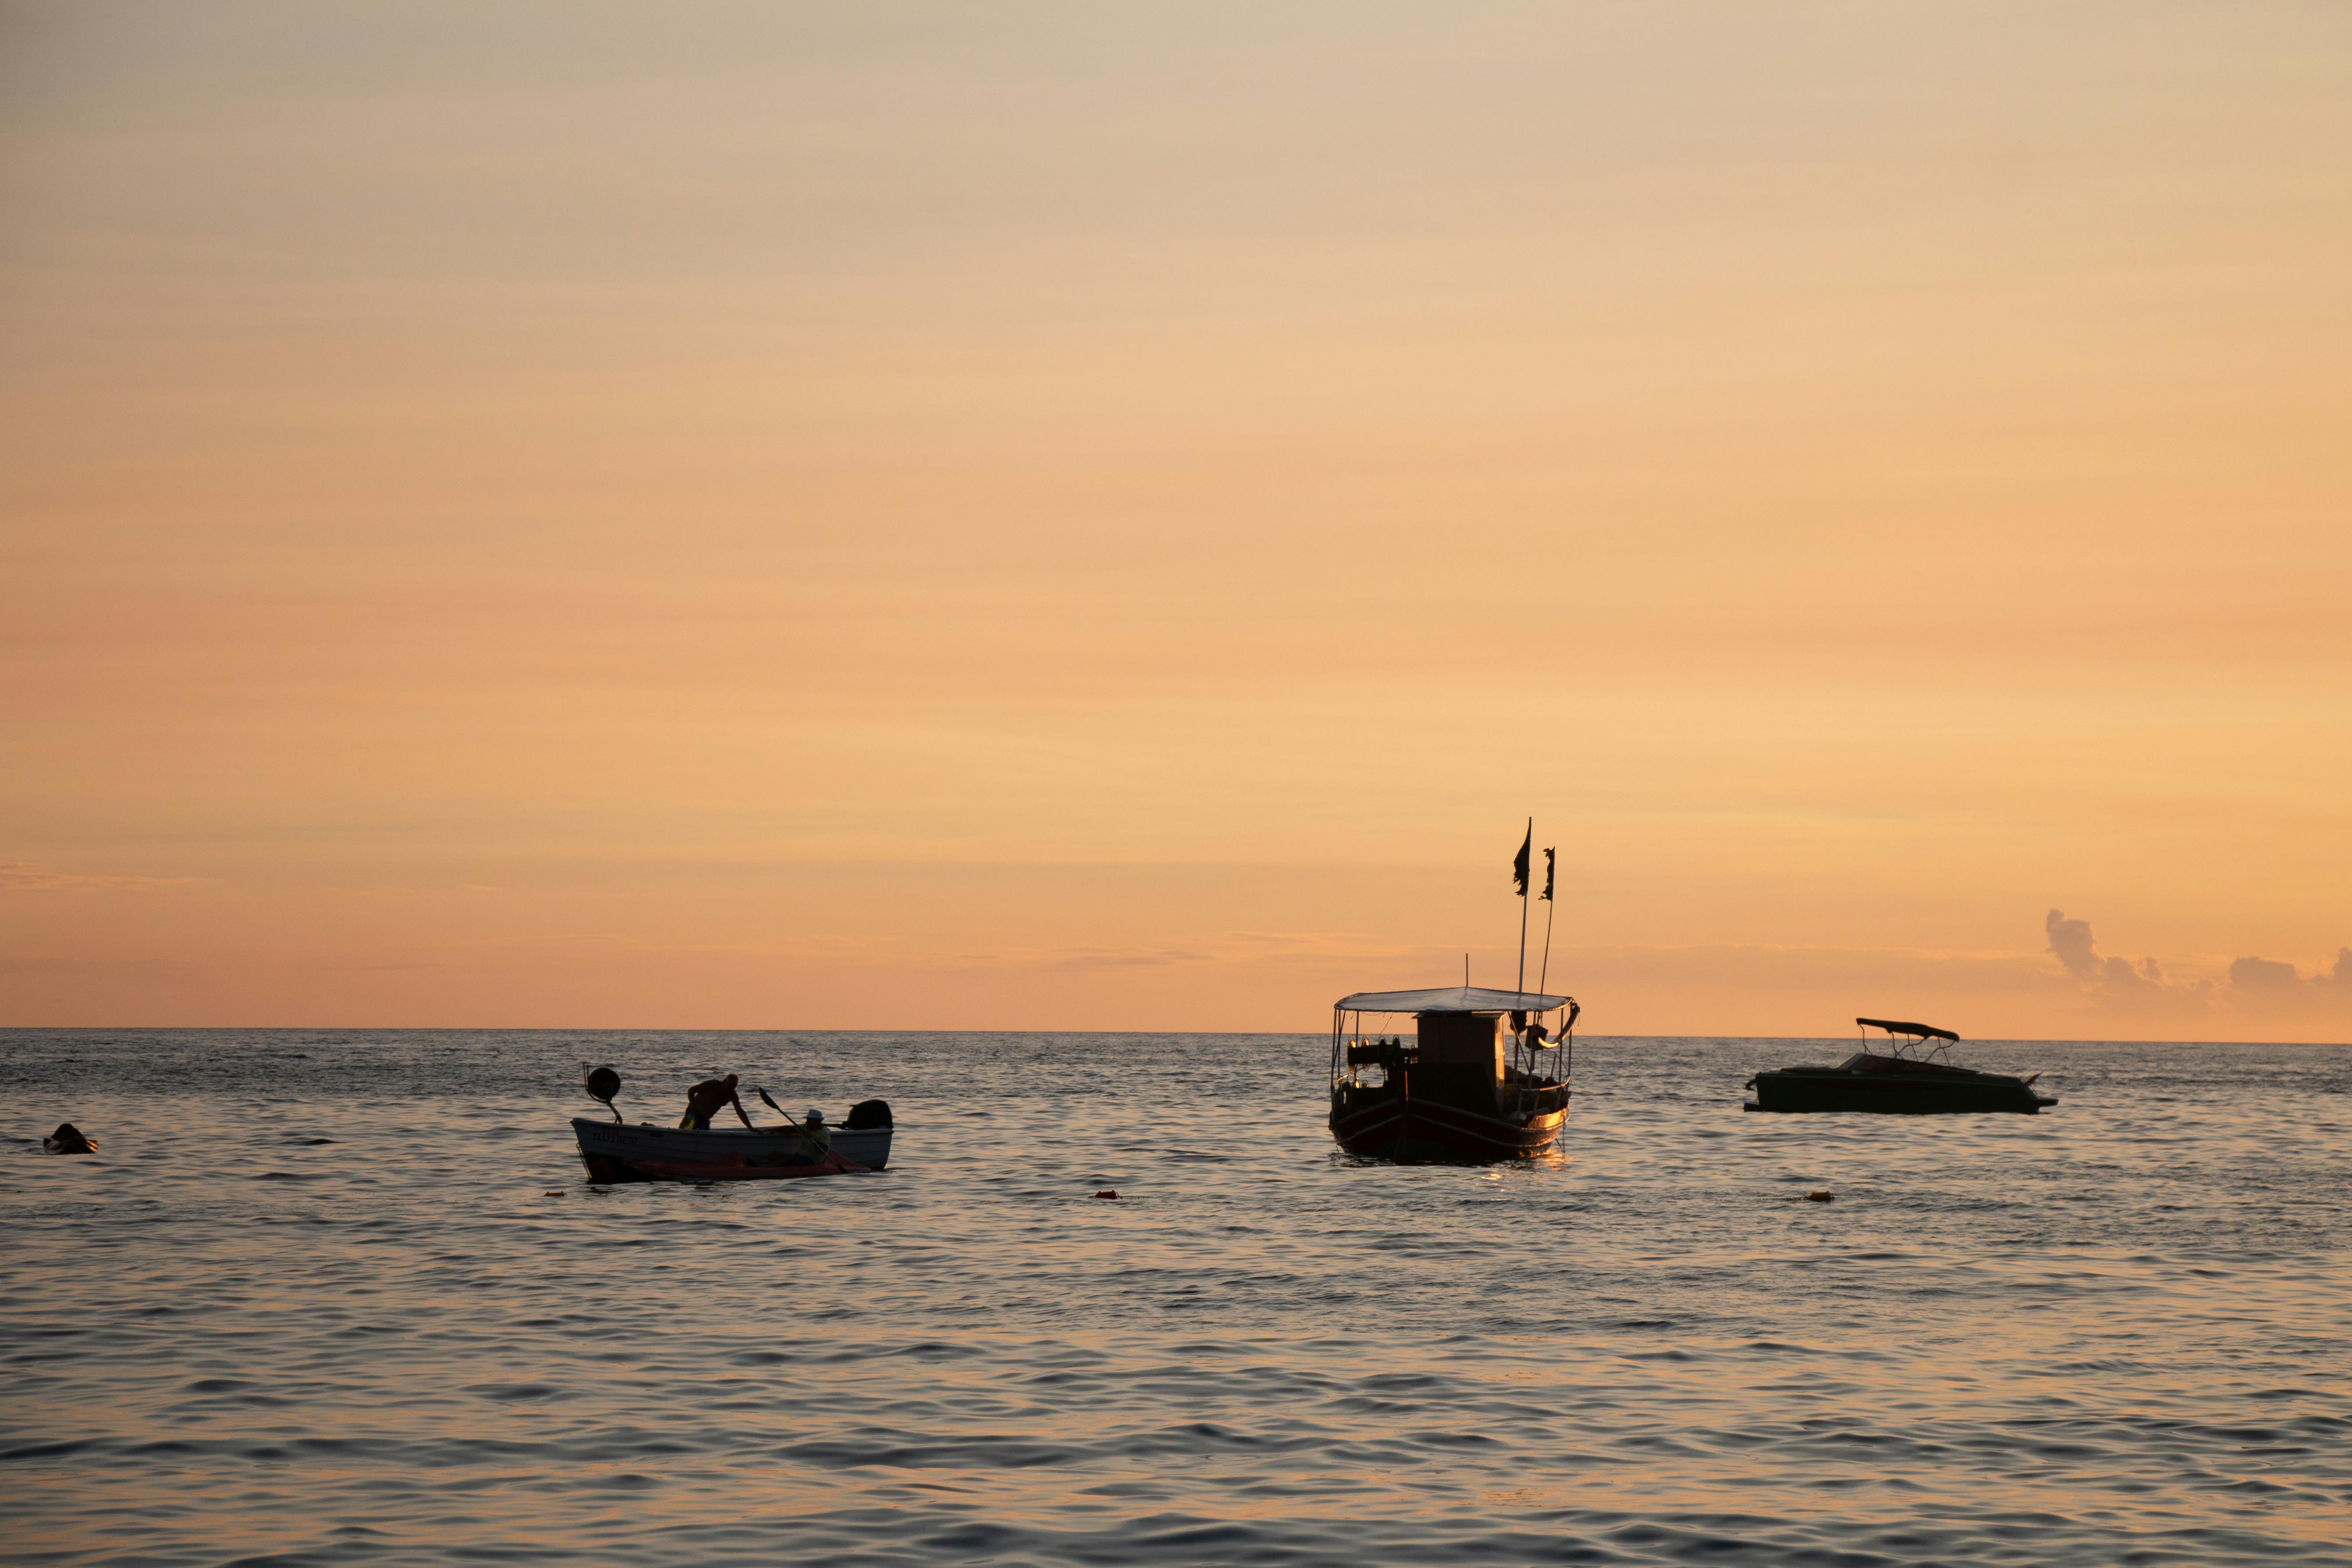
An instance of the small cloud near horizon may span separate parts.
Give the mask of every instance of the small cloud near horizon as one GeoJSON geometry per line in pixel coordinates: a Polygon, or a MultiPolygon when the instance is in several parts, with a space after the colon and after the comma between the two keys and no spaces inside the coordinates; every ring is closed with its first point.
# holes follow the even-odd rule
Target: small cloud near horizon
{"type": "Polygon", "coordinates": [[[2274,999],[2313,994],[2333,1000],[2352,997],[2352,947],[2339,947],[2332,968],[2304,976],[2292,963],[2252,956],[2234,958],[2229,970],[2231,988],[2249,995],[2274,999]]]}
{"type": "Polygon", "coordinates": [[[2086,921],[2067,918],[2062,910],[2053,907],[2044,918],[2047,949],[2074,980],[2119,1000],[2201,1002],[2212,989],[2210,981],[2175,982],[2155,957],[2142,957],[2137,963],[2118,955],[2099,955],[2092,929],[2086,921]]]}
{"type": "Polygon", "coordinates": [[[2136,963],[2121,956],[2099,954],[2090,924],[2053,907],[2045,916],[2046,952],[2056,958],[2068,975],[2086,988],[2113,1001],[2195,1005],[2212,1001],[2272,1005],[2306,1000],[2332,1001],[2352,996],[2352,947],[2339,947],[2333,968],[2305,976],[2292,963],[2252,955],[2236,957],[2229,964],[2225,984],[2204,979],[2175,981],[2157,959],[2144,956],[2136,963]]]}

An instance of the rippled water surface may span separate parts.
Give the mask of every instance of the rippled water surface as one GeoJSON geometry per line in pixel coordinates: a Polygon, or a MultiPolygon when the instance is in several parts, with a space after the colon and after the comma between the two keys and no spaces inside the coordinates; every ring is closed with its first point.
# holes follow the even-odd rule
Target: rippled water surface
{"type": "Polygon", "coordinates": [[[2346,1265],[2352,1053],[2316,1047],[1972,1045],[1973,1065],[2043,1071],[2063,1104],[2037,1119],[1743,1116],[1739,1082],[1758,1067],[1824,1054],[1790,1042],[1595,1040],[1580,1043],[1570,1131],[1552,1162],[1509,1168],[1382,1168],[1339,1156],[1320,1122],[1325,1041],[1307,1037],[11,1031],[0,1034],[0,1558],[20,1563],[2208,1563],[2352,1561],[2352,1273],[2346,1265]],[[672,1118],[692,1078],[737,1069],[793,1108],[884,1095],[898,1112],[892,1170],[869,1177],[701,1186],[588,1186],[567,1130],[583,1059],[617,1063],[631,1116],[672,1118]],[[38,1136],[70,1118],[101,1141],[94,1158],[45,1157],[38,1136]]]}

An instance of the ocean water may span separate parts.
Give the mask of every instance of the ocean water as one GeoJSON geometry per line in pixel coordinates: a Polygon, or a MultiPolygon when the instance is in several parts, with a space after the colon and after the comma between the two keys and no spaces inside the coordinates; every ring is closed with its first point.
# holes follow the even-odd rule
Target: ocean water
{"type": "Polygon", "coordinates": [[[0,1047],[0,1557],[13,1563],[1271,1563],[2204,1564],[2352,1562],[2352,1285],[2345,1202],[2352,1191],[2352,1052],[2341,1047],[1983,1043],[1972,1065],[2042,1072],[2063,1103],[2042,1117],[1904,1119],[1742,1115],[1747,1074],[1845,1047],[1708,1039],[1580,1041],[1575,1105],[1558,1156],[1522,1167],[1380,1167],[1339,1155],[1323,1127],[1321,1037],[16,1030],[0,1047]],[[617,1064],[630,1117],[673,1119],[688,1081],[735,1069],[794,1110],[883,1095],[898,1113],[892,1170],[868,1177],[697,1186],[590,1187],[568,1132],[583,1059],[617,1064]],[[69,1118],[101,1141],[94,1158],[43,1156],[39,1135],[69,1118]]]}

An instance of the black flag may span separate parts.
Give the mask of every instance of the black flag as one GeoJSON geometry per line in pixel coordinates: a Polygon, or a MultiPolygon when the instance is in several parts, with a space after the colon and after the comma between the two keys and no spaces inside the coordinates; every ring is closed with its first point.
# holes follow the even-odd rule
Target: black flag
{"type": "Polygon", "coordinates": [[[1551,901],[1554,894],[1556,866],[1556,847],[1548,847],[1545,851],[1547,874],[1545,886],[1540,896],[1543,901],[1551,901]]]}
{"type": "Polygon", "coordinates": [[[1513,872],[1515,889],[1523,898],[1528,890],[1532,841],[1531,822],[1528,835],[1514,858],[1513,872]]]}

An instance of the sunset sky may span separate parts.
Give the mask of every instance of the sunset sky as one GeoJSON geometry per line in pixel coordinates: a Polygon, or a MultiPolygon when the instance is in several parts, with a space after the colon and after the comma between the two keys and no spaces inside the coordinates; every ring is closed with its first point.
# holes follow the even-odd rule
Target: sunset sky
{"type": "Polygon", "coordinates": [[[1551,976],[1598,1034],[1839,1035],[1863,1012],[2009,1037],[2352,1039],[2352,5],[0,5],[0,1024],[1319,1029],[1345,991],[1514,977],[1518,912],[1507,869],[1528,816],[1562,861],[1551,976]]]}

